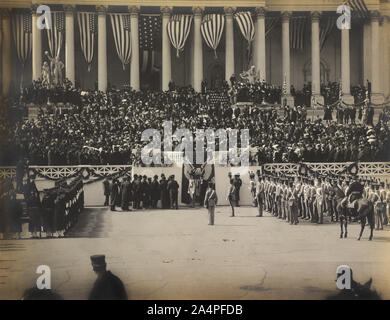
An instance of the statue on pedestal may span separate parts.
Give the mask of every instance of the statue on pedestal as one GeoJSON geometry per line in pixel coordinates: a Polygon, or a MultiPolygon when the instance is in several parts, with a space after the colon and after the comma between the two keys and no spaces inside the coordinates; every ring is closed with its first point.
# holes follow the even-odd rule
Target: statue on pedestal
{"type": "Polygon", "coordinates": [[[48,51],[45,51],[45,55],[46,55],[50,62],[50,70],[51,80],[50,84],[54,86],[62,86],[63,84],[63,77],[62,70],[64,67],[64,63],[60,60],[58,56],[54,57],[54,58],[49,55],[48,51]]]}
{"type": "Polygon", "coordinates": [[[48,88],[50,88],[51,81],[50,72],[50,68],[47,62],[48,61],[44,61],[42,68],[42,85],[48,88]]]}
{"type": "Polygon", "coordinates": [[[258,74],[260,73],[256,70],[256,69],[254,65],[252,65],[249,70],[245,71],[243,71],[240,75],[243,80],[247,80],[249,83],[254,84],[259,78],[258,74]]]}

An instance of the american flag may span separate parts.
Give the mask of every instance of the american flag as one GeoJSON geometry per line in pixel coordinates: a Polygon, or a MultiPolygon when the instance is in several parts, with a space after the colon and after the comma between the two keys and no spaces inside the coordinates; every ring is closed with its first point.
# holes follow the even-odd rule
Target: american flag
{"type": "Polygon", "coordinates": [[[161,46],[161,15],[140,15],[139,39],[139,47],[143,50],[158,50],[161,46]]]}
{"type": "Polygon", "coordinates": [[[24,14],[23,17],[23,27],[24,33],[32,33],[32,16],[29,14],[24,14]]]}
{"type": "Polygon", "coordinates": [[[141,69],[141,73],[149,73],[157,70],[158,68],[155,64],[155,52],[161,49],[161,25],[162,23],[160,15],[140,15],[139,36],[139,47],[141,51],[140,59],[141,69]]]}
{"type": "Polygon", "coordinates": [[[295,16],[297,17],[292,17],[290,20],[290,46],[292,49],[303,50],[304,46],[304,43],[305,33],[307,22],[307,17],[305,16],[295,16]]]}

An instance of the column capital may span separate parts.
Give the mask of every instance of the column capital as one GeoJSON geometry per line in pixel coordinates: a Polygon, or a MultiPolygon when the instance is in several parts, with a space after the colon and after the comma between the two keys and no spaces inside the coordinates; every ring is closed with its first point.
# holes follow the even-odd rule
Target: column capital
{"type": "Polygon", "coordinates": [[[257,17],[265,17],[266,11],[264,7],[256,7],[255,10],[257,17]]]}
{"type": "Polygon", "coordinates": [[[132,5],[134,6],[128,6],[128,9],[131,16],[138,16],[138,15],[140,11],[140,7],[138,6],[132,5]]]}
{"type": "Polygon", "coordinates": [[[172,7],[167,6],[163,6],[159,8],[161,9],[160,10],[162,14],[162,16],[168,16],[168,18],[171,14],[172,12],[172,7]]]}
{"type": "Polygon", "coordinates": [[[373,21],[379,21],[381,16],[379,11],[377,10],[373,10],[375,11],[370,11],[370,20],[373,21]]]}
{"type": "Polygon", "coordinates": [[[312,22],[315,21],[319,21],[322,13],[319,11],[312,11],[310,14],[312,22]]]}
{"type": "Polygon", "coordinates": [[[194,16],[201,16],[204,11],[204,7],[196,6],[197,7],[192,7],[192,11],[194,14],[194,16]]]}
{"type": "Polygon", "coordinates": [[[63,8],[65,12],[65,14],[73,14],[75,10],[75,5],[66,4],[68,5],[63,5],[63,8]]]}
{"type": "Polygon", "coordinates": [[[236,7],[224,7],[224,12],[226,16],[232,16],[236,10],[236,7]]]}
{"type": "Polygon", "coordinates": [[[98,15],[105,15],[107,12],[107,8],[109,7],[102,5],[98,5],[100,6],[96,6],[96,10],[98,15]]]}
{"type": "Polygon", "coordinates": [[[290,11],[282,11],[281,13],[281,17],[283,22],[289,21],[292,14],[290,11]]]}

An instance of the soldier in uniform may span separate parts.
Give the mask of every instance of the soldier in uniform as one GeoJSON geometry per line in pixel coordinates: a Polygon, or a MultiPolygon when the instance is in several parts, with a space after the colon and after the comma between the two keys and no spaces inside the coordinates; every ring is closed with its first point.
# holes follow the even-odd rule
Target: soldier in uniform
{"type": "Polygon", "coordinates": [[[317,210],[318,214],[318,218],[317,222],[318,224],[322,224],[323,222],[323,218],[324,200],[324,196],[323,191],[321,178],[317,178],[316,197],[317,210]]]}
{"type": "Polygon", "coordinates": [[[310,188],[311,190],[310,184],[308,179],[304,179],[303,190],[303,198],[306,216],[304,219],[306,220],[310,220],[311,218],[311,212],[312,212],[310,204],[310,188]]]}
{"type": "Polygon", "coordinates": [[[380,182],[379,194],[381,201],[382,210],[383,224],[386,225],[388,224],[388,220],[386,212],[386,197],[387,193],[385,189],[385,185],[384,182],[380,182]]]}
{"type": "Polygon", "coordinates": [[[259,174],[258,176],[258,181],[256,187],[256,195],[258,210],[258,217],[262,217],[263,215],[264,197],[264,191],[265,189],[264,182],[261,176],[259,174]]]}
{"type": "Polygon", "coordinates": [[[316,195],[317,195],[316,191],[316,187],[313,179],[311,179],[310,182],[311,185],[310,190],[310,198],[311,216],[311,223],[313,223],[317,222],[318,218],[318,214],[316,202],[316,195]]]}
{"type": "Polygon", "coordinates": [[[128,298],[125,288],[121,280],[116,276],[106,269],[105,255],[94,255],[90,257],[92,266],[94,271],[97,275],[97,279],[89,295],[89,300],[127,300],[128,298]]]}
{"type": "Polygon", "coordinates": [[[291,221],[290,219],[290,224],[294,224],[295,225],[299,223],[298,218],[298,199],[299,189],[295,187],[295,189],[292,181],[290,181],[289,186],[289,200],[288,200],[290,211],[291,221]]]}
{"type": "Polygon", "coordinates": [[[335,217],[335,220],[333,220],[333,215],[332,217],[332,221],[334,221],[338,222],[341,212],[338,211],[338,204],[345,196],[345,195],[342,189],[341,182],[340,180],[334,180],[333,183],[333,195],[334,193],[333,201],[333,205],[335,217]]]}
{"type": "Polygon", "coordinates": [[[375,222],[376,230],[383,230],[383,218],[382,216],[383,208],[379,192],[379,184],[377,183],[373,183],[369,198],[369,199],[372,203],[374,207],[375,217],[375,222]]]}
{"type": "Polygon", "coordinates": [[[56,197],[54,203],[54,229],[57,234],[58,237],[64,237],[65,229],[66,231],[67,225],[65,207],[65,195],[63,191],[59,188],[57,191],[56,197]]]}

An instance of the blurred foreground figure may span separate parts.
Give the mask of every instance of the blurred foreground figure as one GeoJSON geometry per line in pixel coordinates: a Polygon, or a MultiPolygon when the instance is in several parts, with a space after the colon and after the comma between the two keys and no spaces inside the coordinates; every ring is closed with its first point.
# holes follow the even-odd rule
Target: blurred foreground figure
{"type": "Polygon", "coordinates": [[[106,270],[105,255],[94,255],[90,257],[92,266],[94,271],[97,275],[97,279],[89,295],[89,300],[126,300],[128,299],[126,291],[123,284],[121,280],[110,272],[106,270]]]}

